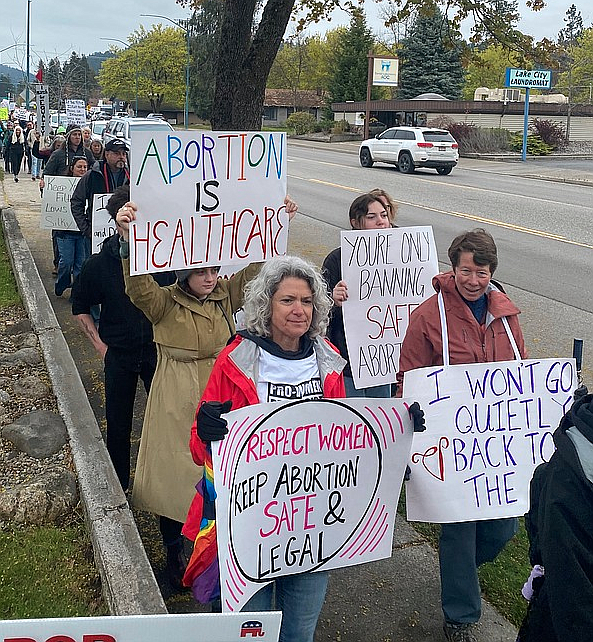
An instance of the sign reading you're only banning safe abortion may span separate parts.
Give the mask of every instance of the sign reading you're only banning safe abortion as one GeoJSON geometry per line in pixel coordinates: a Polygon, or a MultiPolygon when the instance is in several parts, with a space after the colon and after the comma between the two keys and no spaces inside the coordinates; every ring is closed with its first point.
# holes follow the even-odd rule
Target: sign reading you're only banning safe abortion
{"type": "Polygon", "coordinates": [[[411,458],[411,479],[406,485],[407,519],[440,523],[513,517],[525,514],[529,507],[529,483],[536,466],[549,460],[554,450],[552,434],[572,402],[572,395],[576,385],[576,368],[574,359],[544,359],[429,367],[407,372],[404,379],[404,394],[417,400],[425,412],[427,430],[414,435],[411,458]]]}
{"type": "Polygon", "coordinates": [[[397,501],[410,448],[413,429],[405,401],[401,399],[348,399],[348,406],[341,400],[326,400],[260,404],[233,411],[227,415],[229,433],[224,440],[213,445],[213,461],[216,492],[217,531],[223,608],[224,612],[237,611],[264,585],[281,576],[354,565],[390,556],[397,501]]]}
{"type": "Polygon", "coordinates": [[[138,206],[137,221],[130,227],[130,271],[132,275],[183,268],[243,264],[254,261],[261,261],[286,253],[288,233],[288,215],[283,202],[286,194],[286,133],[238,132],[202,132],[180,131],[175,133],[159,132],[139,132],[132,135],[131,196],[138,206]]]}
{"type": "Polygon", "coordinates": [[[438,261],[432,227],[424,226],[366,231],[349,231],[341,233],[341,254],[342,276],[348,287],[348,299],[343,305],[344,326],[352,374],[356,387],[361,388],[395,382],[401,347],[412,311],[423,301],[434,293],[431,280],[438,272],[438,261]]]}

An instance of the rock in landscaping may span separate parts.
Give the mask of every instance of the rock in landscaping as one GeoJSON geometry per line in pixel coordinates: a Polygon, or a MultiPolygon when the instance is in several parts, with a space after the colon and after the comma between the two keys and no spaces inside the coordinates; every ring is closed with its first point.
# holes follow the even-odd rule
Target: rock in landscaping
{"type": "Polygon", "coordinates": [[[0,521],[22,524],[46,525],[59,523],[74,507],[78,500],[78,493],[75,474],[65,468],[55,467],[48,470],[29,481],[0,494],[0,521]]]}
{"type": "Polygon", "coordinates": [[[4,427],[2,431],[2,437],[10,441],[16,448],[32,457],[39,458],[48,457],[58,452],[67,441],[68,437],[65,425],[60,415],[46,410],[41,410],[28,413],[11,424],[4,427]]]}
{"type": "Polygon", "coordinates": [[[28,332],[16,335],[13,337],[13,341],[17,349],[24,348],[35,348],[38,344],[38,339],[35,333],[28,332]]]}
{"type": "Polygon", "coordinates": [[[29,319],[25,318],[14,322],[7,322],[5,326],[5,333],[9,335],[13,335],[30,332],[32,331],[32,327],[29,319]]]}
{"type": "Polygon", "coordinates": [[[0,353],[0,365],[5,366],[24,364],[25,365],[39,365],[42,361],[41,356],[37,349],[29,347],[23,348],[13,353],[0,353]]]}
{"type": "Polygon", "coordinates": [[[41,381],[36,375],[30,375],[17,380],[13,385],[14,393],[31,399],[40,399],[47,396],[49,390],[47,385],[41,381]]]}

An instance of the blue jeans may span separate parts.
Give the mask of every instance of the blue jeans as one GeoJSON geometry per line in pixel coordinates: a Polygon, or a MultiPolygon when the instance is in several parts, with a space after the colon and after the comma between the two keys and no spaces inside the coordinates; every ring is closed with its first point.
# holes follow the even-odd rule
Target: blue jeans
{"type": "Polygon", "coordinates": [[[55,294],[60,297],[66,289],[71,287],[73,279],[79,274],[83,264],[88,256],[86,252],[86,246],[83,235],[79,232],[60,230],[56,232],[56,237],[59,254],[58,273],[55,284],[55,294]]]}
{"type": "Polygon", "coordinates": [[[325,598],[329,575],[328,571],[319,571],[286,576],[277,579],[260,590],[247,602],[241,611],[260,611],[279,610],[283,613],[279,642],[313,642],[317,623],[325,598]]]}
{"type": "Polygon", "coordinates": [[[475,623],[481,618],[481,594],[477,570],[482,563],[493,561],[518,529],[518,520],[514,518],[457,523],[442,524],[439,545],[439,554],[441,581],[441,602],[446,623],[460,624],[475,623]]]}
{"type": "Polygon", "coordinates": [[[346,397],[386,398],[391,397],[391,384],[387,384],[359,389],[354,388],[354,382],[352,377],[344,376],[344,380],[346,393],[346,397]]]}
{"type": "Polygon", "coordinates": [[[32,177],[34,177],[38,178],[40,174],[40,159],[34,156],[32,156],[31,161],[31,169],[32,177]]]}

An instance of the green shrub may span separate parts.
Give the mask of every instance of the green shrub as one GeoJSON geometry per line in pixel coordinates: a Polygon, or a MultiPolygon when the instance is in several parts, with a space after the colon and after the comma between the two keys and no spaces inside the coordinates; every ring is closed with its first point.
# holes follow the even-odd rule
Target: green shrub
{"type": "MultiPolygon", "coordinates": [[[[553,150],[552,146],[545,143],[539,135],[532,134],[528,134],[527,141],[527,154],[537,156],[549,155],[553,150]]],[[[523,132],[515,132],[511,138],[511,146],[514,151],[522,151],[523,139],[523,132]]]]}
{"type": "Polygon", "coordinates": [[[430,122],[430,126],[436,126],[448,130],[458,143],[460,154],[481,153],[498,153],[507,152],[511,149],[510,142],[511,134],[507,130],[498,128],[490,128],[478,127],[474,123],[460,122],[453,122],[446,117],[442,117],[430,122]]]}
{"type": "Polygon", "coordinates": [[[344,133],[349,132],[351,127],[349,122],[345,120],[341,120],[337,121],[334,121],[333,127],[331,129],[331,133],[336,134],[340,134],[344,133]]]}
{"type": "Polygon", "coordinates": [[[304,135],[313,132],[316,121],[315,117],[311,114],[307,112],[294,112],[286,119],[286,125],[290,131],[292,131],[297,135],[304,135]]]}

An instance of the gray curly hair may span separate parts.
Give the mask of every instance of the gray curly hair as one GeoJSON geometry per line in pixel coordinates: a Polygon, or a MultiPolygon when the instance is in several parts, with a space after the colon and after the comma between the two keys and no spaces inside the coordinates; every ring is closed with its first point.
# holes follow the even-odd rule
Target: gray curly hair
{"type": "Polygon", "coordinates": [[[327,292],[327,286],[318,269],[310,263],[296,256],[283,256],[274,258],[265,262],[258,276],[248,283],[245,290],[244,319],[246,330],[258,336],[271,337],[272,299],[283,279],[292,277],[304,280],[310,287],[313,298],[313,312],[311,324],[307,333],[312,338],[324,335],[329,322],[329,313],[332,307],[333,303],[327,292]]]}

